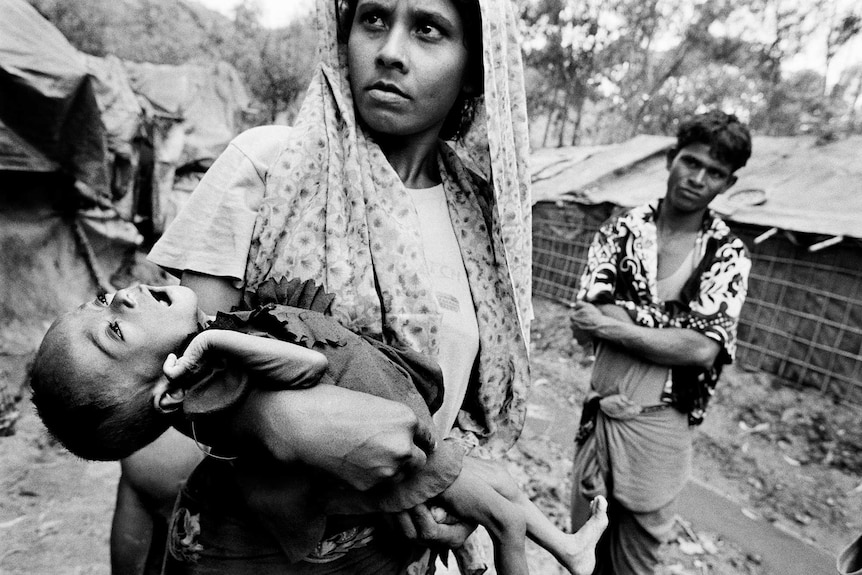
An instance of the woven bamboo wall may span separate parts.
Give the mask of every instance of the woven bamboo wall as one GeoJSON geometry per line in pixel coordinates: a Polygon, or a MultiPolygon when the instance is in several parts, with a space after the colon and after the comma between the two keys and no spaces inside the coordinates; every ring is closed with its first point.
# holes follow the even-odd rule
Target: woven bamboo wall
{"type": "MultiPolygon", "coordinates": [[[[752,240],[765,230],[752,226],[732,226],[749,248],[753,262],[748,296],[739,325],[738,363],[770,373],[787,384],[810,387],[854,403],[862,404],[862,251],[856,243],[845,242],[819,252],[809,253],[805,247],[795,245],[784,235],[778,234],[756,246],[752,240]]],[[[612,214],[612,205],[585,206],[572,202],[538,202],[533,208],[533,287],[535,295],[563,303],[573,301],[590,241],[601,222],[612,214]]]]}
{"type": "Polygon", "coordinates": [[[549,201],[536,203],[533,208],[533,294],[562,303],[568,303],[574,300],[582,271],[586,261],[587,251],[595,233],[603,221],[611,215],[614,206],[608,204],[588,206],[571,202],[553,202],[549,201]]]}
{"type": "Polygon", "coordinates": [[[814,387],[831,395],[862,404],[862,253],[856,243],[846,242],[811,254],[804,245],[796,245],[781,233],[756,246],[752,240],[765,230],[761,228],[732,226],[749,247],[753,263],[748,296],[740,322],[738,359],[743,364],[774,374],[784,381],[793,384],[814,387]]]}

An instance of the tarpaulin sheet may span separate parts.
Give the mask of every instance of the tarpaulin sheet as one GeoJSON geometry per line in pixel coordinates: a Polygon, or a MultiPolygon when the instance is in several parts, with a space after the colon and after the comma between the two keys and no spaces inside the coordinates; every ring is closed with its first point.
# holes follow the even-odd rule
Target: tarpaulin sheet
{"type": "MultiPolygon", "coordinates": [[[[813,136],[791,137],[754,136],[753,153],[747,165],[737,172],[738,182],[725,194],[714,201],[712,207],[730,221],[802,233],[862,238],[862,147],[862,136],[856,135],[819,145],[813,136]],[[742,198],[757,196],[751,192],[759,192],[761,201],[754,205],[746,205],[742,198]]],[[[549,166],[553,167],[552,176],[533,184],[534,195],[546,200],[567,198],[588,205],[608,203],[626,207],[634,206],[665,196],[667,175],[665,151],[674,145],[675,139],[666,137],[640,136],[624,143],[589,149],[587,153],[577,147],[556,150],[552,162],[547,161],[549,153],[539,150],[534,154],[540,161],[533,172],[540,179],[549,173],[549,166]]]]}
{"type": "MultiPolygon", "coordinates": [[[[104,132],[93,88],[82,56],[62,35],[59,31],[24,0],[0,0],[0,117],[5,126],[46,158],[60,165],[62,169],[100,195],[108,195],[108,184],[104,132]]],[[[10,169],[0,155],[0,169],[10,169]]]]}
{"type": "Polygon", "coordinates": [[[242,115],[251,106],[251,99],[236,69],[224,62],[198,65],[188,64],[177,66],[124,62],[133,90],[145,98],[157,112],[174,119],[182,135],[178,147],[165,149],[160,154],[161,161],[177,166],[215,159],[243,128],[242,115]],[[167,153],[174,149],[173,155],[167,153]]]}

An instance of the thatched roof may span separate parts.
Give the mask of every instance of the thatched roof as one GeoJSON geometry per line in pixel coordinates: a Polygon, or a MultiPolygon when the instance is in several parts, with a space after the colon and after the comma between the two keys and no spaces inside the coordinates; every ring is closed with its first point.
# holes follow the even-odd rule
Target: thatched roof
{"type": "MultiPolygon", "coordinates": [[[[714,202],[713,207],[731,221],[797,232],[862,239],[862,136],[854,136],[822,145],[816,144],[815,137],[754,137],[752,157],[747,166],[738,171],[739,180],[735,187],[714,202]],[[762,190],[766,198],[760,205],[745,205],[740,198],[752,196],[751,190],[762,190]]],[[[604,146],[563,148],[537,151],[533,154],[534,197],[535,201],[567,199],[587,204],[611,203],[622,206],[634,206],[664,195],[667,174],[664,152],[674,144],[674,138],[655,136],[639,136],[622,144],[604,146]]]]}

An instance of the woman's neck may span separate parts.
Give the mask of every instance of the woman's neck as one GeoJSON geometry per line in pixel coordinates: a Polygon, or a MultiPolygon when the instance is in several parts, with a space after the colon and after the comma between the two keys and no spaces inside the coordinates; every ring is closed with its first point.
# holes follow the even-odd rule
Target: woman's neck
{"type": "Polygon", "coordinates": [[[437,161],[437,150],[438,142],[437,137],[424,136],[420,138],[388,137],[379,137],[375,139],[389,162],[405,186],[411,189],[421,189],[435,186],[441,182],[437,161]]]}

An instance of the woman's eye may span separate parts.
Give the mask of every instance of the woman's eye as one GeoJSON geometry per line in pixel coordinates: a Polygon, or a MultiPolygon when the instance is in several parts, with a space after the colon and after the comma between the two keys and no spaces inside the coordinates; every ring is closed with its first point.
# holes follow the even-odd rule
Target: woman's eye
{"type": "Polygon", "coordinates": [[[421,36],[431,38],[437,38],[442,37],[443,34],[440,28],[434,25],[430,24],[419,24],[416,29],[417,33],[421,36]]]}
{"type": "Polygon", "coordinates": [[[103,305],[107,306],[108,304],[107,298],[105,293],[99,293],[96,297],[97,301],[102,305],[103,305]]]}
{"type": "Polygon", "coordinates": [[[122,340],[123,339],[123,335],[120,327],[118,322],[117,321],[113,321],[108,324],[110,329],[122,340]]]}
{"type": "Polygon", "coordinates": [[[380,15],[374,12],[367,12],[360,17],[360,22],[365,25],[374,28],[379,28],[383,27],[383,21],[380,15]]]}

